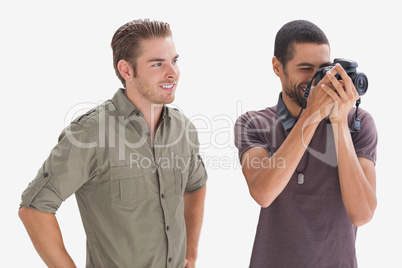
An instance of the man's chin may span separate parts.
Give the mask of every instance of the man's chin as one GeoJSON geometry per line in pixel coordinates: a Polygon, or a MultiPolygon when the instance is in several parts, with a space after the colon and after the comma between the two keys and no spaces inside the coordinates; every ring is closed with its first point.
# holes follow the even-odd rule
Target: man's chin
{"type": "Polygon", "coordinates": [[[294,97],[290,99],[292,100],[291,101],[298,106],[301,107],[303,106],[303,99],[302,97],[298,98],[299,97],[295,98],[294,97]]]}
{"type": "Polygon", "coordinates": [[[168,97],[158,101],[159,102],[153,103],[156,105],[163,105],[170,104],[174,101],[175,97],[174,95],[169,97],[168,97]]]}
{"type": "Polygon", "coordinates": [[[302,107],[304,102],[303,98],[298,99],[296,100],[296,104],[301,107],[302,107]]]}
{"type": "Polygon", "coordinates": [[[175,95],[174,94],[168,98],[164,100],[164,104],[168,104],[172,103],[175,99],[175,95]]]}

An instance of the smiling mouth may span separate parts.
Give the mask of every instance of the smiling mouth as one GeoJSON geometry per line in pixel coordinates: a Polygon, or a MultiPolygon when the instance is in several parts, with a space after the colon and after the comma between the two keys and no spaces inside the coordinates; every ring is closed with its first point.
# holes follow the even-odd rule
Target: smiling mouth
{"type": "Polygon", "coordinates": [[[299,88],[302,92],[306,92],[305,91],[307,87],[307,85],[303,85],[299,86],[299,88]]]}
{"type": "Polygon", "coordinates": [[[174,82],[173,84],[160,85],[161,88],[167,90],[173,90],[175,86],[174,82]]]}

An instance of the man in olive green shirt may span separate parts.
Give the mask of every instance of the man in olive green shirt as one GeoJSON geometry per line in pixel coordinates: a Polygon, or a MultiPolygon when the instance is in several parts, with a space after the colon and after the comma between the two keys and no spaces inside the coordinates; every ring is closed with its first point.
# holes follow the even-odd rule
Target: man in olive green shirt
{"type": "Polygon", "coordinates": [[[64,247],[60,230],[54,214],[64,200],[75,193],[87,237],[87,267],[195,267],[198,240],[202,223],[207,174],[198,152],[198,139],[196,129],[180,112],[164,105],[173,102],[179,77],[178,59],[168,23],[155,21],[140,20],[127,23],[116,31],[112,43],[115,70],[124,87],[116,92],[114,97],[73,121],[62,133],[57,144],[35,178],[23,193],[19,214],[37,251],[47,265],[51,267],[76,267],[64,247]]]}

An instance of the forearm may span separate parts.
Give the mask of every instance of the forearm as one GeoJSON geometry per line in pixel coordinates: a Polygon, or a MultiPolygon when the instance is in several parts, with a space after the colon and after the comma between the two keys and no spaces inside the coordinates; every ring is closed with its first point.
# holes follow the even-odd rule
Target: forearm
{"type": "Polygon", "coordinates": [[[337,152],[339,178],[343,202],[349,217],[352,223],[357,226],[360,226],[370,221],[373,216],[377,203],[375,191],[375,175],[374,164],[367,159],[359,159],[355,152],[353,142],[348,127],[346,123],[338,123],[333,126],[335,141],[337,152]],[[365,161],[364,167],[362,167],[362,161],[365,161]]]}
{"type": "Polygon", "coordinates": [[[184,193],[184,214],[186,226],[187,238],[187,248],[186,259],[194,262],[197,258],[198,244],[202,225],[204,210],[204,204],[206,192],[206,186],[196,192],[190,193],[184,193]]]}
{"type": "Polygon", "coordinates": [[[73,261],[67,252],[64,246],[60,229],[56,218],[53,213],[46,213],[24,207],[19,209],[19,215],[28,233],[35,248],[42,259],[48,267],[76,267],[73,261]]]}
{"type": "MultiPolygon", "coordinates": [[[[251,167],[258,170],[248,181],[251,195],[261,207],[268,207],[286,187],[305,152],[312,138],[321,119],[321,115],[319,113],[312,113],[306,112],[300,118],[286,139],[282,144],[275,154],[268,158],[264,158],[260,167],[256,166],[251,167]]],[[[252,165],[256,164],[252,162],[243,163],[243,164],[252,165]]]]}

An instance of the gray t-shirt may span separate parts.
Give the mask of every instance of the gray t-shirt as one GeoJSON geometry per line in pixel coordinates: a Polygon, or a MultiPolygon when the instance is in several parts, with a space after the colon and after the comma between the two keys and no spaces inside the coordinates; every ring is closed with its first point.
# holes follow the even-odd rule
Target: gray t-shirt
{"type": "MultiPolygon", "coordinates": [[[[343,267],[357,267],[355,244],[357,228],[350,221],[342,201],[332,126],[329,120],[323,120],[319,125],[309,146],[287,186],[269,207],[261,209],[260,215],[251,258],[250,267],[343,267]],[[304,182],[299,185],[298,174],[302,170],[304,175],[304,182]]],[[[235,126],[235,142],[238,149],[240,159],[245,151],[253,147],[264,147],[271,155],[277,151],[290,132],[295,120],[290,114],[282,100],[280,94],[278,105],[264,110],[248,112],[239,117],[235,126]]],[[[376,159],[377,132],[373,119],[366,111],[359,109],[358,116],[361,120],[361,131],[351,133],[357,156],[368,158],[375,163],[376,159]]],[[[353,124],[355,109],[352,109],[349,115],[349,125],[353,124]]]]}

